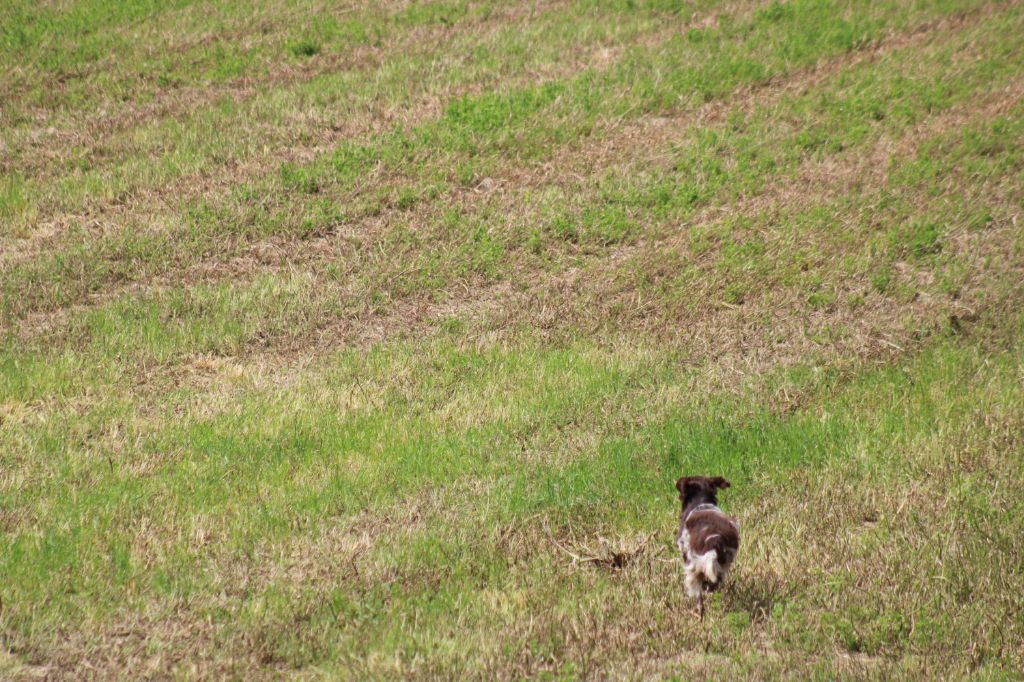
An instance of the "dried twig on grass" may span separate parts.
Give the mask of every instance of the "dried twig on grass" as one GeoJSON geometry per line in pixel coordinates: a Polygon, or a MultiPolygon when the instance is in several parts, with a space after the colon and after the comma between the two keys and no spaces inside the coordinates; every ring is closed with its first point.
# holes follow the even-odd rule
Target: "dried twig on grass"
{"type": "Polygon", "coordinates": [[[645,553],[653,535],[642,535],[637,537],[633,545],[629,546],[627,541],[621,538],[614,543],[602,537],[598,537],[598,541],[601,546],[597,552],[583,545],[584,553],[578,553],[568,548],[554,536],[546,519],[544,525],[544,531],[551,543],[572,560],[573,565],[589,563],[601,567],[611,569],[621,569],[632,563],[639,557],[645,553]]]}

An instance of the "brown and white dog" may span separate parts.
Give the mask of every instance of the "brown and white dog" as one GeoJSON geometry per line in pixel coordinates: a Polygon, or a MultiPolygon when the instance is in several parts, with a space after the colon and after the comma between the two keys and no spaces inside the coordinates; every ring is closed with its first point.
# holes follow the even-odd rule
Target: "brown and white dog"
{"type": "Polygon", "coordinates": [[[679,531],[676,542],[684,560],[685,584],[689,596],[697,598],[701,619],[704,614],[703,594],[705,590],[713,591],[721,587],[736,556],[739,548],[739,527],[737,521],[723,513],[717,506],[717,490],[730,487],[729,481],[721,477],[694,476],[679,478],[676,483],[682,506],[679,531]]]}

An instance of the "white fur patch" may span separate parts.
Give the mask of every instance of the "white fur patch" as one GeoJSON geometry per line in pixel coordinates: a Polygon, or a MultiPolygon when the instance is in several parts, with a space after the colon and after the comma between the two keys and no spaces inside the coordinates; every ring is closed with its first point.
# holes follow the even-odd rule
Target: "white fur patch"
{"type": "Polygon", "coordinates": [[[676,544],[682,555],[685,561],[688,557],[690,549],[689,540],[689,533],[685,526],[681,528],[681,529],[677,537],[676,544]]]}

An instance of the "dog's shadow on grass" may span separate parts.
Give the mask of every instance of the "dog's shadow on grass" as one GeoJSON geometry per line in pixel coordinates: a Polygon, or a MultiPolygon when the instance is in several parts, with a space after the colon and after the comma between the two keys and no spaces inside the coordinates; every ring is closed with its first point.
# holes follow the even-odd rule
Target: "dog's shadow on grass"
{"type": "Polygon", "coordinates": [[[786,583],[780,576],[772,574],[762,574],[754,575],[745,573],[733,577],[732,581],[722,593],[722,603],[726,611],[748,612],[752,623],[767,621],[792,598],[794,586],[786,583]]]}

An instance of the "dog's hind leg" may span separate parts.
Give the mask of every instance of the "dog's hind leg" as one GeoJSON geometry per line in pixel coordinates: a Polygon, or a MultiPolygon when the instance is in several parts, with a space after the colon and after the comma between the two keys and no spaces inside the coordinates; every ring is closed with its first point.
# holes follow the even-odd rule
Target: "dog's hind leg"
{"type": "Polygon", "coordinates": [[[703,590],[703,581],[700,575],[694,570],[692,566],[687,566],[686,569],[684,583],[687,594],[692,598],[697,598],[703,590]]]}

